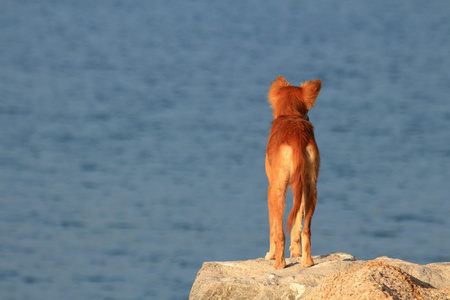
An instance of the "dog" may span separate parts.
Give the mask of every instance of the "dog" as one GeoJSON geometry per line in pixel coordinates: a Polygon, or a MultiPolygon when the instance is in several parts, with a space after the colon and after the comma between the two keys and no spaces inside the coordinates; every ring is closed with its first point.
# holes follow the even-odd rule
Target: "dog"
{"type": "Polygon", "coordinates": [[[299,86],[291,86],[284,77],[280,76],[269,87],[268,98],[272,108],[274,118],[269,136],[266,152],[265,168],[269,183],[268,192],[268,203],[270,227],[270,248],[265,257],[266,261],[275,259],[274,269],[282,269],[286,266],[285,255],[285,237],[283,227],[283,216],[285,208],[285,200],[287,189],[291,187],[293,194],[293,206],[287,221],[287,228],[291,235],[290,256],[295,257],[302,256],[302,267],[309,267],[314,265],[311,255],[311,221],[317,201],[317,193],[316,186],[320,164],[319,150],[314,138],[313,125],[309,122],[308,111],[315,105],[315,101],[321,89],[321,80],[317,79],[303,83],[299,86]],[[304,225],[302,230],[303,218],[304,225]]]}

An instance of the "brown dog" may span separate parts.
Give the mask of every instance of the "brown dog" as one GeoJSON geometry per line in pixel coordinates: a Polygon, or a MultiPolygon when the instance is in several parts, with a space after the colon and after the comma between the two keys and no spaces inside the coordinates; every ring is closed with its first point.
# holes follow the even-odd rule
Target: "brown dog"
{"type": "Polygon", "coordinates": [[[308,267],[314,264],[311,255],[310,231],[311,221],[317,200],[316,184],[318,176],[320,162],[319,151],[314,136],[313,127],[308,118],[308,112],[314,105],[315,100],[321,89],[321,80],[307,81],[299,87],[290,85],[281,75],[270,86],[268,96],[273,112],[274,119],[269,137],[266,153],[265,167],[269,182],[268,199],[270,226],[270,249],[264,258],[268,260],[275,259],[274,268],[279,269],[285,268],[285,237],[283,227],[283,216],[285,208],[285,199],[287,188],[291,186],[293,193],[294,203],[287,222],[287,227],[291,232],[291,257],[302,256],[302,267],[308,267]],[[303,217],[304,219],[304,227],[302,232],[303,217]]]}

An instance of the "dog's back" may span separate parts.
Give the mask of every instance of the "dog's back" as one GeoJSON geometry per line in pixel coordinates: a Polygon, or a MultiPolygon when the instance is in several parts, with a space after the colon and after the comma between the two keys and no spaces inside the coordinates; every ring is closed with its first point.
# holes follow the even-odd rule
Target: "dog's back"
{"type": "Polygon", "coordinates": [[[287,188],[291,185],[294,196],[294,204],[288,219],[287,227],[291,232],[291,256],[301,256],[300,241],[302,235],[304,237],[303,248],[304,255],[302,263],[305,267],[313,264],[310,254],[310,222],[316,202],[316,184],[320,162],[319,153],[314,137],[313,126],[308,120],[307,114],[310,108],[314,106],[314,102],[321,88],[321,80],[308,81],[300,87],[290,85],[281,75],[271,85],[268,96],[273,112],[274,117],[266,151],[266,171],[269,181],[269,189],[268,193],[270,225],[271,233],[270,237],[271,241],[270,249],[265,259],[276,259],[275,268],[281,268],[285,267],[284,256],[283,214],[285,206],[285,196],[287,188]],[[302,218],[305,217],[305,227],[300,235],[302,218]]]}

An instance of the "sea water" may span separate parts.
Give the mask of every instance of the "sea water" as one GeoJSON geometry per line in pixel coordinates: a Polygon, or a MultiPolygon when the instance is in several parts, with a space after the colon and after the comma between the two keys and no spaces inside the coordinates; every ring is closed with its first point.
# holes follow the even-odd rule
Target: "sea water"
{"type": "MultiPolygon", "coordinates": [[[[322,79],[322,90],[310,114],[322,160],[318,184],[318,202],[312,225],[312,255],[343,251],[365,260],[385,255],[422,264],[450,260],[450,19],[448,2],[334,1],[104,1],[23,1],[0,1],[0,299],[186,299],[202,262],[262,258],[268,250],[267,180],[264,172],[265,149],[272,116],[266,96],[270,83],[280,74],[296,86],[305,80],[322,79]]],[[[291,208],[292,198],[288,197],[287,211],[291,208]]]]}

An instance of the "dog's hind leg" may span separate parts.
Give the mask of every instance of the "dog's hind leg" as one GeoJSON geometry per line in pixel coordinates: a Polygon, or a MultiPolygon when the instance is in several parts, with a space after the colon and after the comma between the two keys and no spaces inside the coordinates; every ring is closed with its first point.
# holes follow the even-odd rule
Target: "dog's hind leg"
{"type": "MultiPolygon", "coordinates": [[[[274,197],[272,189],[270,185],[269,184],[268,193],[268,200],[269,222],[269,226],[270,232],[269,236],[270,240],[270,245],[269,252],[265,255],[265,260],[271,260],[275,259],[275,253],[276,249],[275,240],[275,235],[274,235],[276,231],[274,219],[274,214],[271,203],[271,198],[274,197]]],[[[271,174],[271,170],[270,166],[267,155],[266,157],[265,166],[268,179],[270,180],[271,174]]]]}
{"type": "Polygon", "coordinates": [[[314,213],[317,200],[317,195],[315,183],[315,179],[311,182],[310,189],[305,198],[304,207],[305,217],[303,230],[301,235],[302,241],[302,267],[308,267],[315,265],[311,257],[311,223],[312,217],[314,213]]]}
{"type": "Polygon", "coordinates": [[[264,260],[274,260],[276,257],[276,249],[277,231],[278,223],[276,220],[277,200],[275,200],[279,197],[277,197],[276,192],[273,187],[269,185],[268,192],[268,209],[269,213],[270,235],[270,246],[269,251],[266,255],[264,260]]]}
{"type": "Polygon", "coordinates": [[[265,260],[274,260],[275,258],[276,244],[275,245],[276,235],[276,226],[273,209],[272,207],[270,197],[271,199],[271,193],[270,188],[269,186],[268,196],[269,200],[268,201],[269,220],[270,230],[270,236],[269,234],[270,241],[270,245],[269,252],[265,255],[265,260]]]}
{"type": "Polygon", "coordinates": [[[271,159],[272,167],[269,163],[269,159],[266,157],[266,170],[269,181],[268,196],[268,200],[270,224],[270,248],[269,252],[266,256],[266,259],[272,259],[275,255],[275,262],[274,266],[276,269],[280,269],[284,268],[286,264],[285,259],[285,237],[283,227],[283,216],[285,208],[285,200],[288,184],[290,180],[292,149],[288,146],[282,146],[278,152],[271,159]]]}
{"type": "Polygon", "coordinates": [[[283,216],[285,205],[285,201],[284,197],[286,189],[280,188],[275,185],[269,184],[269,214],[270,218],[271,230],[270,236],[271,242],[269,253],[266,257],[273,258],[271,257],[275,256],[275,261],[274,266],[276,269],[280,269],[284,268],[286,264],[285,259],[285,237],[283,227],[283,216]],[[271,251],[275,250],[274,256],[271,251]]]}
{"type": "Polygon", "coordinates": [[[301,234],[302,226],[304,215],[304,194],[303,196],[303,200],[302,198],[300,208],[297,213],[294,224],[291,231],[291,238],[290,255],[292,257],[297,257],[302,256],[301,247],[301,234]]]}
{"type": "Polygon", "coordinates": [[[305,217],[303,230],[301,235],[302,241],[302,267],[308,267],[314,265],[314,263],[311,257],[311,223],[312,217],[314,213],[317,200],[317,193],[316,186],[320,163],[320,159],[318,150],[317,146],[314,141],[308,145],[306,149],[307,174],[307,178],[305,182],[308,186],[306,194],[303,200],[305,217]]]}
{"type": "Polygon", "coordinates": [[[314,263],[311,257],[311,222],[313,214],[315,209],[315,205],[317,200],[314,198],[309,198],[305,203],[305,221],[302,233],[301,235],[302,239],[302,267],[309,267],[315,264],[314,263]]]}

